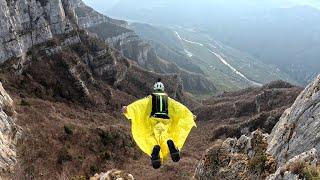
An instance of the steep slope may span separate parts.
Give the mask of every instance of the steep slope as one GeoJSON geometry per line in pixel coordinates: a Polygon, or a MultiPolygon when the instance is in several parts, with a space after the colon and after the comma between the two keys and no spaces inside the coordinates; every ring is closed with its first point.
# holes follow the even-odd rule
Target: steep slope
{"type": "MultiPolygon", "coordinates": [[[[14,125],[11,112],[7,102],[12,103],[3,90],[2,96],[1,141],[1,169],[10,169],[10,175],[12,179],[41,179],[64,178],[69,179],[77,175],[91,176],[98,171],[104,171],[115,168],[126,169],[126,164],[133,164],[143,157],[135,145],[129,133],[129,124],[124,120],[119,111],[120,107],[129,103],[150,93],[153,84],[160,76],[167,85],[166,89],[172,97],[192,106],[197,106],[197,102],[190,99],[183,91],[181,79],[175,75],[166,75],[153,73],[143,69],[134,62],[125,58],[117,51],[106,44],[102,40],[89,36],[87,32],[79,29],[74,11],[77,1],[29,1],[19,0],[1,3],[8,12],[15,12],[17,16],[8,16],[2,17],[1,21],[7,22],[14,27],[19,27],[3,34],[0,39],[3,41],[14,33],[16,39],[10,42],[15,43],[13,47],[3,43],[3,56],[0,73],[0,80],[11,96],[17,112],[17,118],[16,123],[22,127],[23,131],[15,152],[15,139],[17,129],[14,125]],[[53,33],[54,28],[68,23],[68,31],[53,33]],[[59,23],[50,23],[56,16],[63,17],[59,23]],[[26,11],[25,6],[33,10],[31,14],[26,11]],[[15,153],[17,154],[18,163],[12,168],[15,163],[15,153]],[[32,26],[31,30],[26,24],[31,20],[32,26]],[[17,21],[21,15],[25,21],[17,21]],[[32,39],[26,43],[23,38],[32,39]],[[41,41],[31,41],[41,37],[41,41]],[[10,48],[20,48],[18,52],[10,48]],[[47,31],[39,32],[42,27],[47,31]]],[[[0,176],[6,176],[2,170],[0,176]]]]}
{"type": "Polygon", "coordinates": [[[258,130],[254,132],[249,136],[243,135],[239,138],[229,138],[224,141],[216,141],[214,146],[207,150],[207,151],[198,165],[194,177],[197,179],[218,179],[222,178],[235,179],[244,179],[253,178],[273,180],[284,179],[319,179],[319,139],[318,135],[319,127],[319,109],[320,75],[302,91],[292,106],[286,110],[272,130],[271,134],[263,134],[258,130]]]}
{"type": "MultiPolygon", "coordinates": [[[[113,47],[120,51],[124,56],[135,61],[142,67],[151,71],[158,73],[172,73],[180,75],[184,85],[186,91],[197,94],[202,93],[208,94],[216,92],[216,88],[214,87],[213,83],[208,80],[201,74],[197,74],[194,72],[188,72],[189,69],[182,70],[180,64],[175,64],[174,61],[170,61],[170,59],[163,59],[159,57],[151,45],[146,41],[144,41],[133,31],[116,22],[104,21],[99,21],[95,20],[96,23],[91,24],[88,26],[86,22],[81,20],[79,21],[81,27],[86,28],[90,32],[105,40],[109,44],[113,47]],[[198,84],[193,84],[189,83],[195,81],[201,81],[200,84],[206,84],[206,86],[198,86],[198,84]]],[[[105,17],[92,9],[83,3],[78,5],[76,9],[77,15],[82,19],[90,20],[91,17],[105,17]]]]}
{"type": "Polygon", "coordinates": [[[231,93],[226,93],[214,98],[202,101],[203,106],[195,109],[195,113],[198,114],[198,118],[208,123],[208,128],[213,128],[211,134],[211,138],[214,139],[225,136],[240,136],[244,133],[248,133],[253,131],[258,128],[262,129],[266,132],[270,132],[273,127],[285,109],[290,105],[291,105],[302,88],[293,86],[291,84],[281,81],[276,81],[271,83],[267,84],[260,88],[251,88],[231,93]]]}
{"type": "Polygon", "coordinates": [[[275,168],[276,164],[273,158],[265,153],[267,145],[267,140],[268,134],[264,134],[259,131],[255,131],[249,136],[244,135],[239,138],[229,138],[224,141],[217,141],[214,146],[207,150],[205,155],[198,165],[195,171],[194,179],[208,180],[213,179],[253,179],[255,178],[260,179],[264,179],[271,173],[275,172],[275,168]]]}
{"type": "MultiPolygon", "coordinates": [[[[32,46],[21,53],[13,54],[0,65],[0,79],[13,101],[13,105],[17,113],[15,123],[23,128],[22,136],[16,146],[17,164],[10,174],[11,179],[70,179],[82,176],[88,178],[98,172],[105,172],[113,168],[122,169],[131,173],[136,179],[185,179],[190,177],[194,170],[197,161],[216,137],[228,136],[228,133],[217,133],[215,128],[219,129],[228,123],[233,122],[232,128],[237,128],[246,131],[244,125],[249,122],[267,121],[263,127],[266,131],[278,120],[274,112],[282,111],[283,107],[289,106],[301,88],[282,82],[275,82],[260,88],[247,89],[237,93],[227,93],[221,96],[203,102],[206,110],[202,111],[201,104],[190,98],[188,94],[183,91],[182,81],[179,76],[170,74],[159,74],[143,69],[134,61],[124,58],[121,53],[86,31],[80,29],[77,23],[79,18],[73,12],[79,1],[54,1],[50,2],[17,0],[8,3],[6,8],[19,14],[24,14],[15,9],[22,4],[41,12],[45,9],[60,7],[61,13],[65,20],[60,23],[70,22],[71,30],[62,34],[56,34],[41,43],[27,45],[32,46]],[[150,165],[150,159],[141,153],[133,141],[130,134],[130,123],[124,119],[120,112],[121,106],[125,105],[150,93],[152,85],[159,76],[166,84],[169,95],[189,106],[199,116],[198,129],[193,130],[182,152],[183,159],[178,163],[167,162],[159,171],[154,171],[150,165]],[[253,100],[258,100],[253,111],[250,107],[253,100]],[[225,116],[220,112],[220,108],[226,110],[225,116]],[[200,114],[211,114],[206,117],[200,114]],[[225,104],[218,101],[226,100],[225,104]]],[[[39,18],[49,22],[50,16],[36,14],[39,18]]],[[[27,14],[22,17],[33,19],[34,14],[27,14]]],[[[42,27],[42,21],[34,21],[36,26],[42,27]]],[[[46,29],[51,29],[51,25],[46,25],[46,29]]],[[[4,110],[10,117],[10,111],[4,110]]],[[[197,85],[204,85],[196,80],[197,85]]],[[[8,15],[4,18],[15,18],[8,15]]],[[[260,127],[254,123],[252,127],[260,127]]],[[[239,133],[234,129],[233,134],[239,133]]]]}
{"type": "Polygon", "coordinates": [[[318,76],[313,82],[308,85],[304,91],[300,94],[291,108],[287,109],[271,133],[269,138],[268,153],[274,156],[278,163],[278,167],[282,165],[290,159],[304,152],[306,152],[314,148],[317,150],[317,154],[319,157],[320,149],[319,125],[320,119],[320,76],[318,76]]]}
{"type": "Polygon", "coordinates": [[[13,102],[13,101],[9,95],[4,89],[1,83],[0,84],[0,105],[1,109],[0,114],[0,165],[0,178],[5,178],[8,174],[13,172],[14,168],[15,165],[17,161],[16,158],[16,149],[17,141],[20,136],[20,132],[21,132],[20,128],[15,124],[15,117],[16,113],[14,109],[13,102]]]}

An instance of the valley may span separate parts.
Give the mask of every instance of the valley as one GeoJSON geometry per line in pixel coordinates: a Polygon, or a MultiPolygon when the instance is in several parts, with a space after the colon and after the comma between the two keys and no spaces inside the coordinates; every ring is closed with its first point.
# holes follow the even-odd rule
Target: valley
{"type": "MultiPolygon", "coordinates": [[[[122,178],[126,180],[143,179],[240,179],[306,179],[319,178],[320,172],[318,158],[320,147],[318,132],[320,128],[320,75],[312,79],[306,87],[302,87],[302,82],[281,68],[260,59],[241,48],[236,48],[206,31],[185,26],[132,23],[107,16],[86,5],[82,0],[57,0],[53,1],[31,0],[8,0],[0,2],[0,134],[0,179],[29,180],[39,179],[78,180],[89,179],[93,180],[122,178]],[[170,158],[157,170],[152,168],[149,156],[143,154],[132,137],[130,120],[125,119],[121,111],[123,107],[152,93],[154,84],[158,78],[162,79],[167,94],[190,109],[196,117],[197,128],[193,128],[180,154],[182,159],[175,164],[170,158]]],[[[153,3],[151,9],[166,5],[153,3]]],[[[315,72],[311,69],[308,76],[315,72]]]]}

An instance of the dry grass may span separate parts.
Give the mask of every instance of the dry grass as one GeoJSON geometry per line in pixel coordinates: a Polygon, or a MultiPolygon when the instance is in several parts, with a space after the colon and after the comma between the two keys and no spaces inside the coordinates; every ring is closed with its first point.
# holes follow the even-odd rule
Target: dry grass
{"type": "MultiPolygon", "coordinates": [[[[256,118],[257,109],[253,109],[253,98],[269,89],[249,89],[239,93],[230,93],[206,102],[205,105],[195,111],[198,116],[197,129],[193,129],[182,151],[183,155],[182,160],[178,163],[174,163],[169,160],[163,170],[155,171],[150,165],[150,158],[142,154],[132,139],[130,131],[130,124],[119,112],[120,107],[129,103],[150,93],[149,89],[157,78],[161,77],[167,85],[169,94],[184,102],[193,102],[183,93],[178,76],[155,74],[144,70],[132,64],[102,42],[81,36],[83,44],[78,44],[77,48],[68,48],[63,52],[50,57],[45,56],[41,50],[41,46],[55,46],[55,42],[38,46],[28,53],[32,63],[26,63],[22,74],[18,74],[10,68],[17,60],[8,61],[1,65],[0,76],[4,86],[14,100],[17,113],[17,122],[24,130],[24,137],[18,143],[19,169],[19,179],[43,179],[68,178],[78,176],[83,176],[87,178],[97,171],[107,171],[113,168],[127,170],[137,179],[185,179],[191,177],[198,162],[204,152],[213,143],[209,140],[215,132],[215,128],[221,126],[227,127],[219,131],[218,136],[238,136],[239,132],[233,128],[243,128],[248,125],[253,124],[252,128],[262,126],[269,116],[256,118]],[[107,54],[101,57],[95,57],[95,63],[83,62],[81,58],[84,54],[89,53],[94,57],[100,49],[107,49],[107,54]],[[117,64],[112,69],[99,75],[96,70],[104,69],[106,65],[117,64]],[[88,97],[78,83],[80,77],[90,92],[88,97]],[[69,73],[71,69],[77,72],[79,77],[69,73]]],[[[282,111],[281,107],[291,104],[300,90],[299,88],[290,88],[262,98],[260,109],[265,112],[282,111]],[[270,102],[276,103],[275,99],[282,99],[279,104],[269,107],[270,102]],[[289,97],[283,101],[283,96],[289,97]]],[[[273,126],[274,122],[267,126],[273,126]]]]}

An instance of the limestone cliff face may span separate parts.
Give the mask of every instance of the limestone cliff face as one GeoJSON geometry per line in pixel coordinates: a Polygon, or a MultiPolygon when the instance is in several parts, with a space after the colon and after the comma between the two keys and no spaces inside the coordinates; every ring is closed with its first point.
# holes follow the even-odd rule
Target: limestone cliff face
{"type": "Polygon", "coordinates": [[[277,161],[279,166],[285,163],[290,159],[297,155],[315,148],[320,156],[320,152],[320,97],[320,74],[312,83],[308,85],[304,91],[300,94],[291,108],[287,109],[280,119],[281,120],[277,123],[272,132],[269,139],[268,152],[275,157],[277,161]]]}
{"type": "Polygon", "coordinates": [[[72,25],[72,19],[66,18],[66,14],[73,14],[73,1],[59,0],[52,0],[48,1],[42,0],[33,0],[29,1],[25,0],[1,0],[0,3],[0,43],[0,63],[12,57],[21,56],[32,46],[46,41],[53,38],[53,36],[70,32],[74,29],[72,25]]]}
{"type": "Polygon", "coordinates": [[[20,135],[20,131],[18,127],[16,126],[14,121],[14,117],[13,117],[15,113],[13,106],[13,102],[11,98],[2,86],[1,82],[0,85],[0,180],[5,173],[13,172],[12,171],[14,170],[14,166],[16,162],[16,147],[17,139],[20,135]]]}

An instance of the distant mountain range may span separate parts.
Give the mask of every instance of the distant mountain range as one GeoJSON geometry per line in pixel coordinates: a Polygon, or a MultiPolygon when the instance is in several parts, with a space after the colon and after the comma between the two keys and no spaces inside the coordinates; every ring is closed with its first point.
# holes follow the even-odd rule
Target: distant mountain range
{"type": "Polygon", "coordinates": [[[298,83],[287,75],[288,74],[282,72],[274,66],[268,65],[256,59],[248,54],[227,46],[211,37],[207,34],[192,29],[188,29],[176,26],[167,28],[138,23],[133,23],[129,26],[144,39],[149,40],[159,57],[181,64],[185,69],[196,71],[190,67],[200,67],[200,69],[209,79],[213,81],[215,85],[220,91],[229,90],[234,90],[252,86],[257,86],[274,80],[281,79],[295,83],[298,83]],[[189,63],[189,66],[185,66],[184,67],[180,61],[189,63]]]}
{"type": "MultiPolygon", "coordinates": [[[[182,4],[178,1],[162,1],[156,4],[157,1],[146,2],[142,1],[138,4],[124,0],[120,1],[111,8],[106,11],[109,15],[123,18],[132,21],[145,22],[151,24],[161,25],[166,27],[179,26],[189,29],[194,29],[197,33],[209,35],[213,39],[234,49],[236,49],[268,65],[274,66],[275,68],[288,75],[296,82],[302,85],[306,85],[316,74],[320,72],[320,36],[320,24],[316,22],[320,20],[320,10],[316,8],[319,2],[315,1],[261,1],[257,2],[247,1],[187,1],[182,4]]],[[[102,12],[104,8],[100,8],[102,12]]]]}

